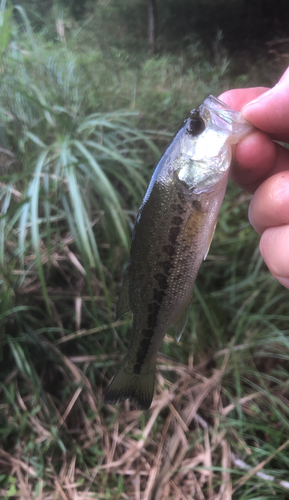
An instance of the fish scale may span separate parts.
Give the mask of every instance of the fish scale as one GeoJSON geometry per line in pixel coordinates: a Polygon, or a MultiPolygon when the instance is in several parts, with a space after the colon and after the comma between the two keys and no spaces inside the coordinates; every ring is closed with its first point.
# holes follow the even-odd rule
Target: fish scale
{"type": "Polygon", "coordinates": [[[176,339],[179,340],[185,327],[191,303],[194,283],[201,263],[207,255],[214,233],[218,215],[225,192],[233,153],[232,147],[243,137],[252,131],[253,127],[243,119],[240,113],[233,110],[213,96],[209,96],[198,108],[192,110],[159,162],[153,175],[138,214],[132,238],[130,257],[117,307],[117,316],[120,317],[131,309],[133,313],[132,335],[128,352],[124,358],[105,395],[104,402],[111,404],[129,398],[142,409],[148,409],[153,397],[156,360],[162,341],[170,326],[174,326],[176,339]]]}

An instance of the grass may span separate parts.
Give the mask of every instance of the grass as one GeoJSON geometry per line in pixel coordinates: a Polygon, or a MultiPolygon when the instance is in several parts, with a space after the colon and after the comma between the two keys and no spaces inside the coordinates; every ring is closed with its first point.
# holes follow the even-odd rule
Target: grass
{"type": "Polygon", "coordinates": [[[218,59],[202,39],[182,40],[179,44],[165,45],[165,29],[159,36],[160,53],[153,57],[145,50],[145,31],[138,15],[144,7],[136,2],[134,11],[127,0],[118,11],[115,4],[87,8],[88,16],[77,22],[68,12],[51,11],[49,23],[23,9],[8,10],[2,0],[1,62],[0,135],[1,143],[0,294],[0,498],[31,499],[172,499],[251,499],[288,498],[288,405],[289,399],[288,376],[289,341],[288,292],[271,277],[258,252],[258,238],[247,221],[247,207],[251,197],[230,183],[220,214],[218,227],[210,252],[199,273],[187,327],[178,345],[168,333],[158,358],[155,396],[149,412],[141,413],[127,401],[114,407],[102,405],[103,392],[128,346],[131,323],[129,315],[115,322],[115,307],[128,254],[129,236],[153,166],[187,112],[209,93],[217,94],[230,86],[265,84],[282,69],[267,61],[266,69],[247,68],[247,73],[238,72],[220,34],[215,37],[218,59]],[[129,58],[133,40],[135,49],[129,58]]]}

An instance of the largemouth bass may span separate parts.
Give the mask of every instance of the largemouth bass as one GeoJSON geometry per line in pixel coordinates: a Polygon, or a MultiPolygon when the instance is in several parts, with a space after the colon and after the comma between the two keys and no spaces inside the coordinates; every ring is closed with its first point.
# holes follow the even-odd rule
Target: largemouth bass
{"type": "Polygon", "coordinates": [[[149,409],[153,396],[156,358],[163,339],[170,326],[174,326],[176,339],[179,340],[185,327],[189,310],[191,305],[194,283],[201,263],[207,256],[217,222],[218,215],[225,192],[233,153],[233,146],[242,138],[253,130],[253,126],[246,122],[241,115],[213,96],[208,96],[200,106],[191,111],[159,162],[153,175],[138,214],[132,238],[130,256],[117,307],[118,318],[130,310],[133,312],[133,323],[130,347],[108,389],[103,402],[111,404],[129,398],[142,409],[149,409]]]}

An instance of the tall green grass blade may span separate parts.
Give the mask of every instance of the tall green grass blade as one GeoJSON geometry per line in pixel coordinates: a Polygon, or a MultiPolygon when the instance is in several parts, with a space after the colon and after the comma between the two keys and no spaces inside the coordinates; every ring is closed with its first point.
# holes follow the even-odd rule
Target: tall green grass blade
{"type": "MultiPolygon", "coordinates": [[[[5,230],[7,222],[7,221],[6,217],[1,217],[0,224],[0,261],[1,265],[4,265],[5,255],[5,230]]],[[[11,186],[10,189],[5,189],[6,193],[3,200],[2,199],[2,204],[1,213],[6,216],[9,206],[10,206],[11,196],[11,186]]],[[[2,191],[2,195],[4,194],[2,191]]]]}
{"type": "Polygon", "coordinates": [[[31,184],[30,219],[31,217],[31,230],[32,242],[36,257],[36,263],[38,270],[43,294],[46,306],[49,314],[51,314],[44,273],[40,251],[39,224],[39,201],[40,181],[40,177],[45,166],[48,153],[49,152],[45,151],[39,156],[37,163],[35,167],[34,178],[31,184]]]}
{"type": "Polygon", "coordinates": [[[118,233],[122,243],[127,249],[129,245],[128,236],[126,228],[126,224],[124,215],[119,203],[115,189],[104,173],[100,166],[93,156],[84,145],[75,139],[74,144],[87,160],[89,165],[92,169],[93,176],[92,179],[94,183],[98,188],[100,196],[107,210],[111,212],[116,231],[118,233]]]}
{"type": "Polygon", "coordinates": [[[68,186],[70,194],[71,202],[73,208],[75,221],[81,243],[83,247],[84,252],[87,256],[91,267],[94,267],[95,263],[93,254],[87,233],[89,222],[79,190],[77,181],[74,170],[72,166],[67,166],[65,174],[68,182],[68,186]]]}
{"type": "Polygon", "coordinates": [[[20,5],[15,5],[14,8],[19,14],[25,27],[25,30],[27,35],[30,42],[30,48],[34,51],[37,56],[38,53],[38,45],[36,40],[34,36],[33,30],[29,19],[24,8],[20,5]]]}
{"type": "Polygon", "coordinates": [[[0,64],[2,65],[5,52],[8,47],[9,42],[11,35],[11,19],[13,12],[13,7],[8,7],[10,8],[6,9],[6,2],[2,0],[0,7],[0,64]]]}

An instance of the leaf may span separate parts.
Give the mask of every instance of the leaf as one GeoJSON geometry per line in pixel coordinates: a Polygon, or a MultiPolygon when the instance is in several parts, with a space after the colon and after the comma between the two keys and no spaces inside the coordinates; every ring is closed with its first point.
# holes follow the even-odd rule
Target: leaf
{"type": "Polygon", "coordinates": [[[47,291],[46,287],[44,274],[39,246],[39,233],[38,208],[39,194],[40,176],[44,167],[46,164],[46,160],[48,153],[46,149],[39,157],[36,165],[34,177],[33,181],[31,183],[31,196],[30,207],[31,228],[32,242],[36,256],[36,262],[38,270],[43,294],[47,309],[50,315],[51,313],[47,291]]]}

